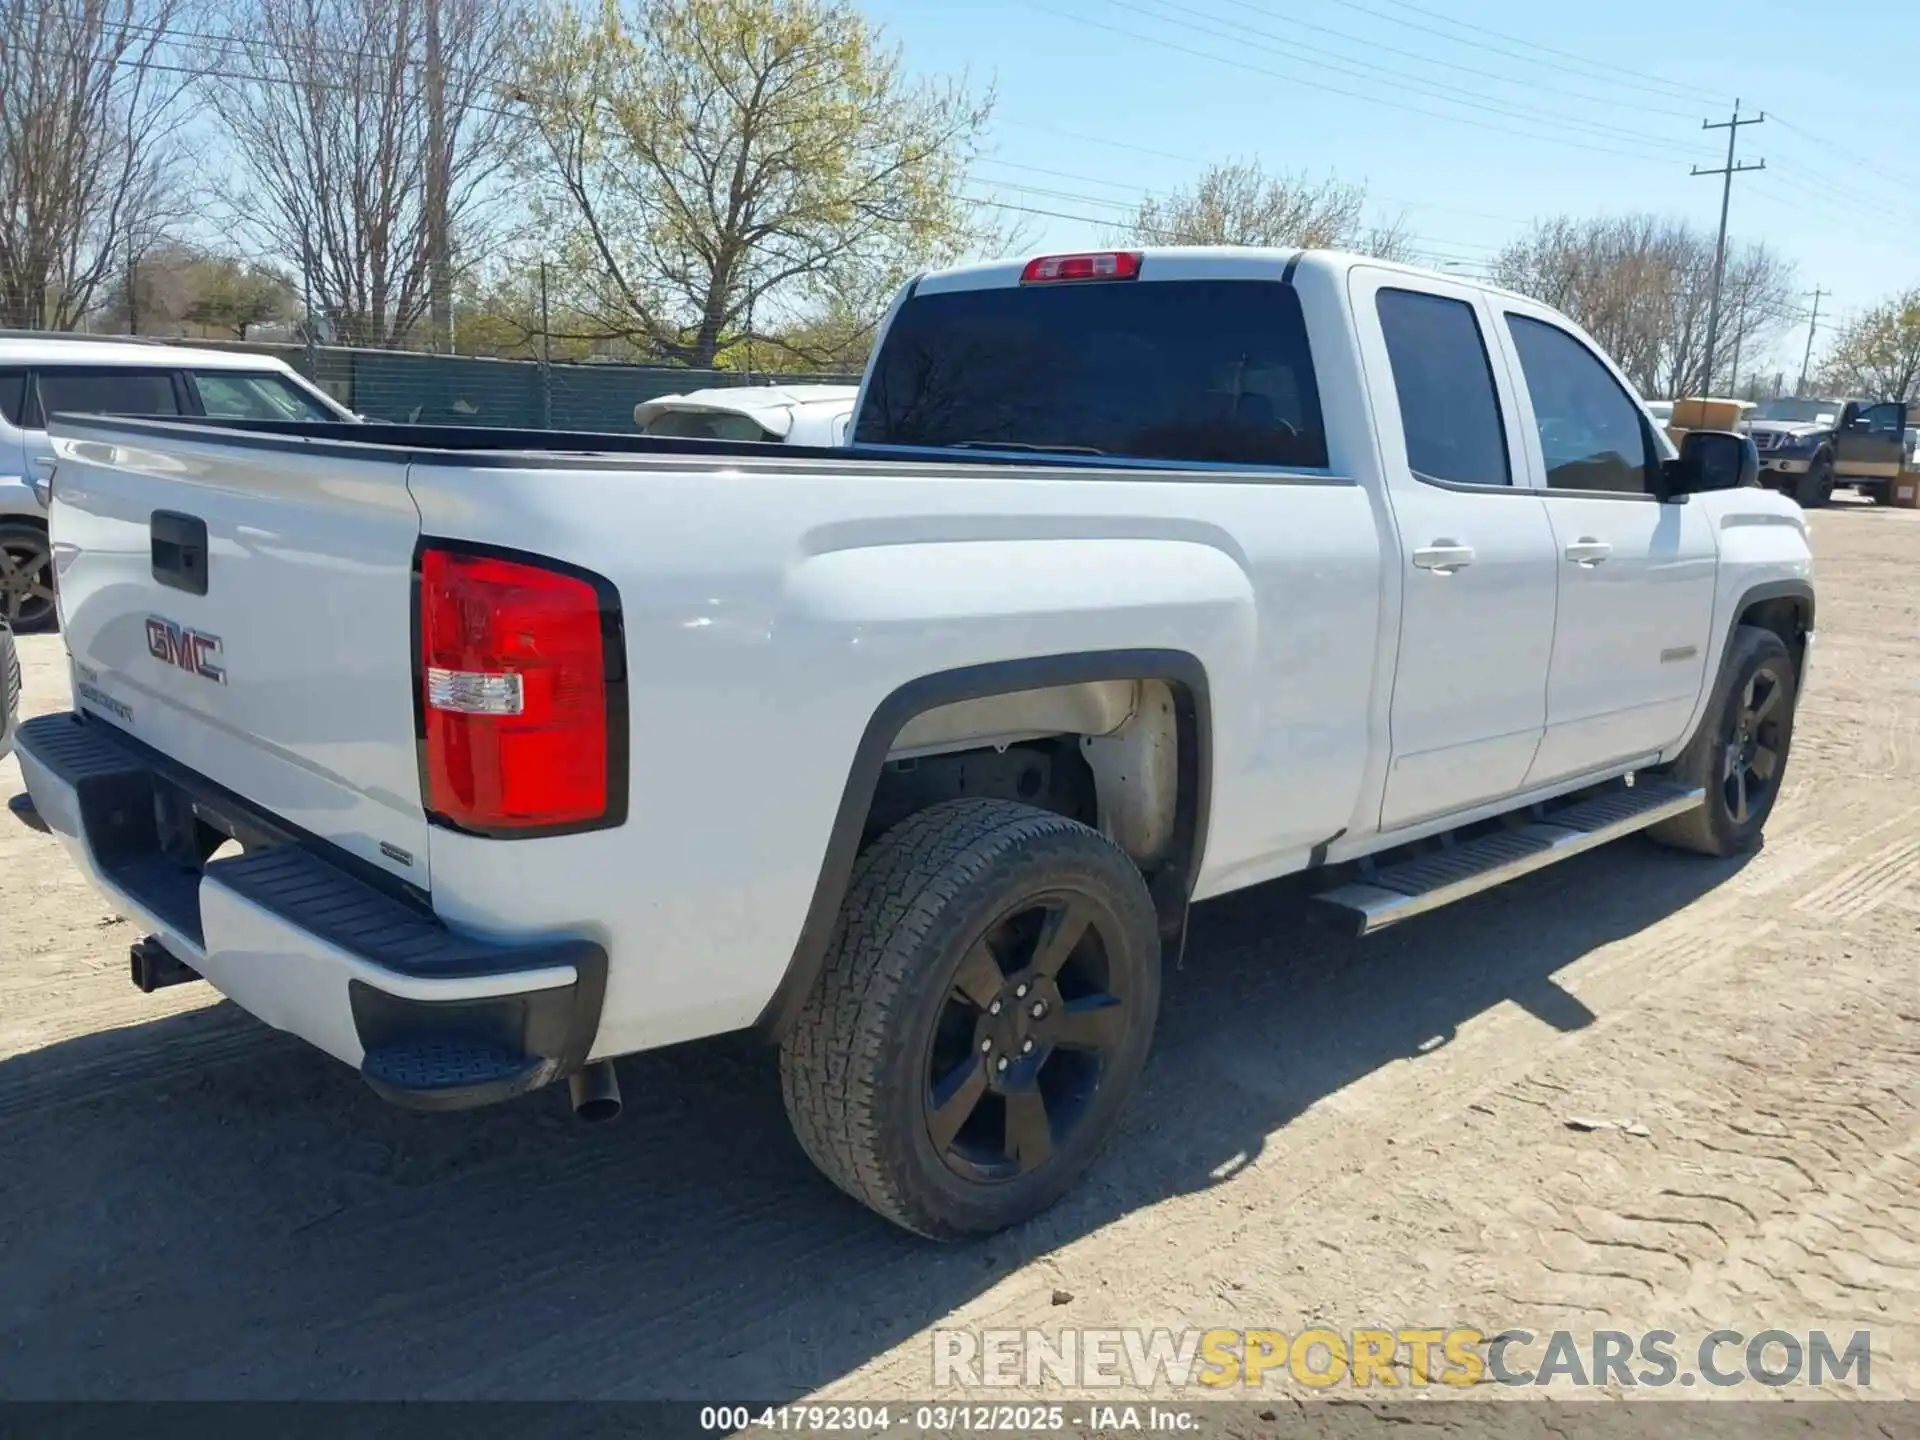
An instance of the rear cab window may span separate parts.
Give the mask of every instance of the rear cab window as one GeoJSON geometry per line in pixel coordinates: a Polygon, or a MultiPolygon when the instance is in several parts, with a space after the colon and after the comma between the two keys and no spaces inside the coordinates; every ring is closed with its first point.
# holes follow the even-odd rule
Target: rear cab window
{"type": "Polygon", "coordinates": [[[902,305],[887,332],[854,426],[854,444],[1040,452],[1181,465],[1325,469],[1328,450],[1304,317],[1294,288],[1277,280],[1158,280],[1142,278],[915,294],[902,305]]]}

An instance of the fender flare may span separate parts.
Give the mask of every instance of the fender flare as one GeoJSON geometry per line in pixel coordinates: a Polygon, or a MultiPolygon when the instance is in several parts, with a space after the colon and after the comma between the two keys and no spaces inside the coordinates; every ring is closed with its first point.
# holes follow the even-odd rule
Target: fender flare
{"type": "MultiPolygon", "coordinates": [[[[1731,649],[1735,633],[1741,624],[1743,616],[1755,605],[1776,599],[1789,598],[1798,601],[1804,612],[1803,632],[1809,634],[1815,632],[1816,593],[1810,581],[1798,579],[1784,579],[1758,583],[1743,592],[1732,608],[1720,655],[1722,666],[1731,649]]],[[[1797,665],[1796,690],[1804,687],[1805,665],[1797,665]]]]}
{"type": "Polygon", "coordinates": [[[776,1042],[787,1034],[819,977],[859,851],[861,838],[887,756],[902,729],[920,714],[949,704],[1055,686],[1126,679],[1166,681],[1173,690],[1179,733],[1179,781],[1174,843],[1168,858],[1148,879],[1166,945],[1176,959],[1185,935],[1187,911],[1205,847],[1212,786],[1212,715],[1206,670],[1196,656],[1182,650],[1145,649],[1073,653],[989,663],[934,673],[907,682],[885,698],[870,717],[855,752],[810,903],[792,957],[778,986],[756,1021],[756,1028],[776,1042]]]}

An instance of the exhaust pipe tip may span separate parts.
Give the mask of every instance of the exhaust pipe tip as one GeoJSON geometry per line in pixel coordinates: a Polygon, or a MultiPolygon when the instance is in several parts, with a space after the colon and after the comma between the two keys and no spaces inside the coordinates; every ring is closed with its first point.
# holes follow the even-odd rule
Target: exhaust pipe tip
{"type": "Polygon", "coordinates": [[[202,977],[172,954],[156,938],[148,937],[130,946],[130,976],[135,987],[147,994],[172,986],[199,981],[202,977]]]}
{"type": "Polygon", "coordinates": [[[576,1116],[584,1122],[597,1123],[615,1118],[623,1107],[616,1073],[611,1060],[600,1060],[587,1065],[571,1074],[568,1079],[569,1097],[576,1116]]]}

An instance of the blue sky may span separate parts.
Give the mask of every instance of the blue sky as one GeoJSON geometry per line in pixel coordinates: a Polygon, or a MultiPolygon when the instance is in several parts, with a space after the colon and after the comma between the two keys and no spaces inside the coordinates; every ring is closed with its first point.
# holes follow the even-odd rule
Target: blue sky
{"type": "MultiPolygon", "coordinates": [[[[1920,280],[1920,4],[1912,0],[1834,0],[1821,6],[1727,0],[1549,3],[1491,0],[862,0],[921,71],[968,72],[999,89],[991,157],[976,171],[975,195],[1030,210],[1041,248],[1069,248],[1100,239],[1101,225],[1141,192],[1180,186],[1211,161],[1243,157],[1366,183],[1382,218],[1403,213],[1430,261],[1473,269],[1536,216],[1645,209],[1716,225],[1721,182],[1687,172],[1724,163],[1726,131],[1701,131],[1702,118],[1725,119],[1734,102],[1776,118],[1740,131],[1740,160],[1767,160],[1767,171],[1735,179],[1731,234],[1770,242],[1798,263],[1804,290],[1823,287],[1822,326],[1920,280]]],[[[1777,365],[1796,370],[1805,327],[1780,345],[1777,365]]]]}

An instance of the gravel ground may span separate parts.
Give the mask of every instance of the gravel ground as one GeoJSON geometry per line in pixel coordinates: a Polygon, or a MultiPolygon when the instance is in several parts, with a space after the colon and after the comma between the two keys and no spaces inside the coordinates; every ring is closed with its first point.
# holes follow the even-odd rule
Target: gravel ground
{"type": "MultiPolygon", "coordinates": [[[[1761,853],[1742,862],[1707,862],[1631,840],[1360,944],[1312,930],[1282,889],[1241,894],[1198,910],[1187,965],[1170,980],[1157,1052],[1123,1138],[1069,1202],[1022,1232],[970,1247],[932,1248],[891,1231],[817,1178],[785,1128],[770,1053],[739,1037],[623,1061],[628,1111],[616,1125],[579,1128],[557,1092],[481,1114],[424,1118],[387,1109],[345,1068],[191,986],[144,998],[125,979],[131,928],[110,914],[52,841],[7,823],[0,841],[0,1397],[924,1398],[931,1392],[931,1327],[1477,1327],[1485,1331],[1872,1331],[1871,1396],[1920,1398],[1920,563],[1920,515],[1839,504],[1814,518],[1821,587],[1820,642],[1785,793],[1761,853]],[[1583,1116],[1632,1122],[1630,1128],[1572,1128],[1583,1116]]],[[[58,637],[22,640],[29,713],[69,703],[58,637]]],[[[0,797],[20,788],[12,760],[0,762],[0,797]]]]}

